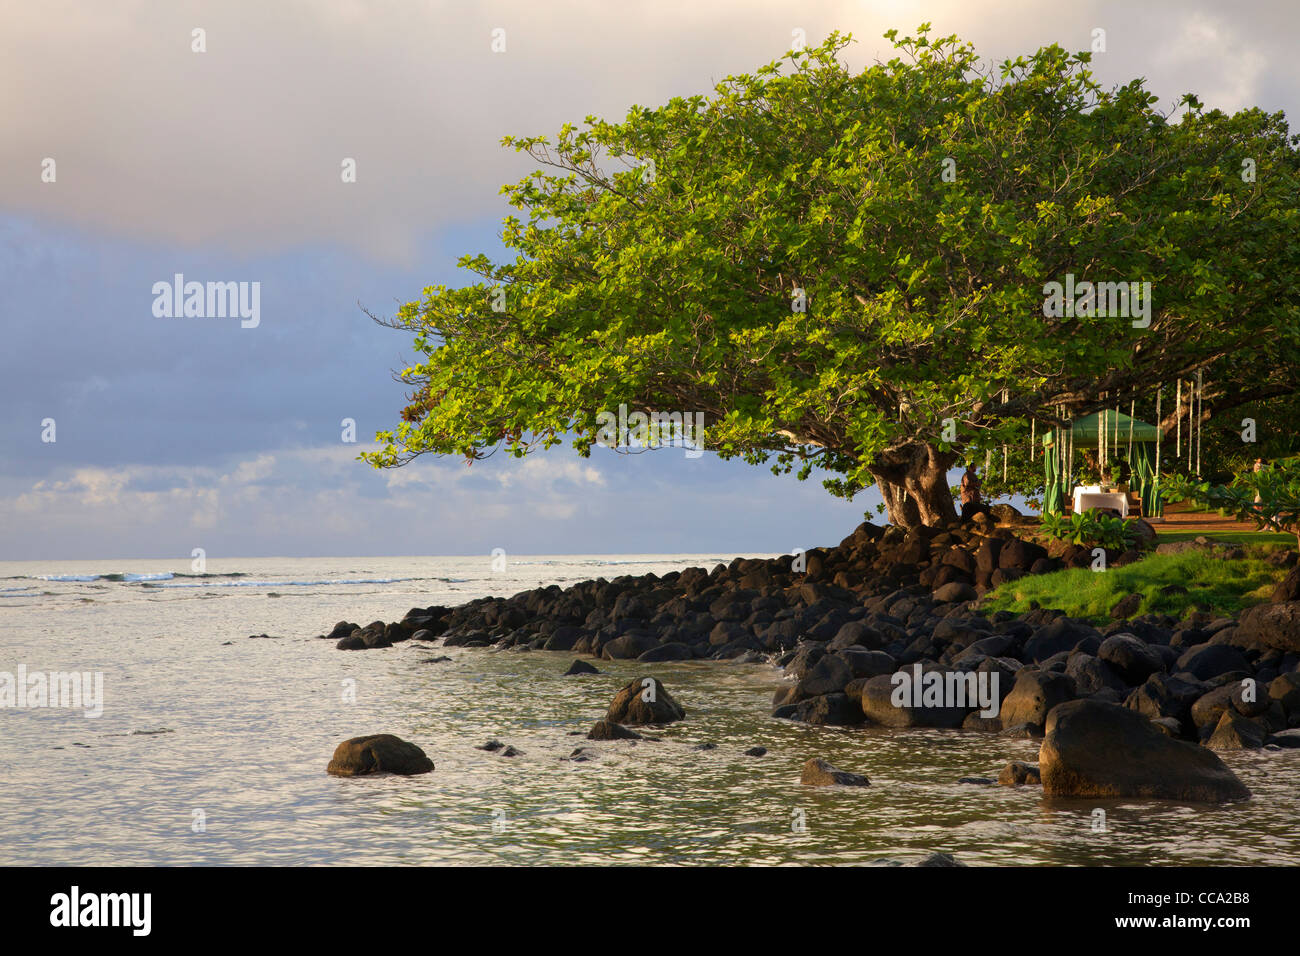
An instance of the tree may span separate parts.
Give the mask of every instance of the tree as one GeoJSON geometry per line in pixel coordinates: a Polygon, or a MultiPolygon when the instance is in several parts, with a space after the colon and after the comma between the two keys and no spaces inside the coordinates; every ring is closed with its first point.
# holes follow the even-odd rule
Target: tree
{"type": "MultiPolygon", "coordinates": [[[[712,97],[675,98],[660,108],[633,107],[621,124],[588,117],[582,129],[566,124],[555,137],[506,138],[542,167],[503,193],[527,218],[506,217],[502,238],[515,260],[460,259],[479,281],[457,288],[434,286],[384,324],[413,332],[423,359],[400,373],[413,390],[398,427],[378,434],[381,450],[362,456],[378,467],[398,465],[426,451],[478,459],[501,449],[516,456],[566,440],[587,455],[599,429],[598,413],[619,407],[705,413],[708,449],[805,478],[817,469],[831,493],[847,497],[878,484],[893,522],[908,527],[956,518],[945,472],[964,455],[1027,441],[1031,419],[1042,427],[1143,395],[1153,382],[1206,370],[1222,386],[1296,353],[1297,154],[1281,114],[1205,112],[1191,95],[1180,123],[1161,115],[1140,81],[1103,91],[1087,71],[1089,53],[1068,54],[1056,45],[988,69],[955,36],[931,41],[925,24],[915,39],[888,34],[900,56],[855,73],[837,58],[850,38],[840,36],[718,85],[712,97]],[[1046,283],[1071,280],[1151,282],[1150,324],[1081,302],[1077,315],[1050,315],[1046,283]]],[[[1282,389],[1296,391],[1294,367],[1284,367],[1282,389]]]]}

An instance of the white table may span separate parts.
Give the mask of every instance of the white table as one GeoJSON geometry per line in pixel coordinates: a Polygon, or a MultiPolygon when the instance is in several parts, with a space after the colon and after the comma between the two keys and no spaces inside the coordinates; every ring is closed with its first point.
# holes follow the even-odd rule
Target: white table
{"type": "Polygon", "coordinates": [[[1076,514],[1091,509],[1117,509],[1123,517],[1128,518],[1128,495],[1119,492],[1109,493],[1100,492],[1099,486],[1078,486],[1074,489],[1073,502],[1073,509],[1076,514]]]}

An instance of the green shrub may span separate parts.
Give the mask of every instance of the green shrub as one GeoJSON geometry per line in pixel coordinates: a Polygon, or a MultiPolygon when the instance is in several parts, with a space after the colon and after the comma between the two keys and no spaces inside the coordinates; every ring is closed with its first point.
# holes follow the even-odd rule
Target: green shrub
{"type": "Polygon", "coordinates": [[[1123,551],[1134,547],[1138,539],[1133,523],[1117,516],[1106,515],[1094,508],[1083,512],[1070,515],[1045,515],[1042,522],[1043,530],[1049,537],[1075,545],[1123,551]]]}

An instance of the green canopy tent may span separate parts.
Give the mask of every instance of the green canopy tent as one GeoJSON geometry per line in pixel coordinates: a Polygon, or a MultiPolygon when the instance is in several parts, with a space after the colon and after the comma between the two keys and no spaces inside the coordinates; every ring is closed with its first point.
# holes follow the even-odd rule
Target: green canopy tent
{"type": "MultiPolygon", "coordinates": [[[[1106,412],[1105,424],[1109,448],[1126,447],[1132,431],[1132,443],[1155,443],[1159,434],[1159,428],[1141,421],[1121,412],[1112,410],[1106,412]]],[[[1096,413],[1074,420],[1072,430],[1075,441],[1086,443],[1085,447],[1092,447],[1098,444],[1101,413],[1096,413]]]]}
{"type": "MultiPolygon", "coordinates": [[[[1142,503],[1142,514],[1147,517],[1160,517],[1163,513],[1163,504],[1160,497],[1158,477],[1155,473],[1155,447],[1160,437],[1159,428],[1116,410],[1105,412],[1104,425],[1101,412],[1075,419],[1069,432],[1075,447],[1098,447],[1104,441],[1107,448],[1112,450],[1127,449],[1131,452],[1130,465],[1142,503]],[[1105,436],[1100,434],[1104,426],[1105,436]]],[[[1063,468],[1050,431],[1044,438],[1045,491],[1043,509],[1044,514],[1059,514],[1072,491],[1068,486],[1070,469],[1067,462],[1063,468]]]]}

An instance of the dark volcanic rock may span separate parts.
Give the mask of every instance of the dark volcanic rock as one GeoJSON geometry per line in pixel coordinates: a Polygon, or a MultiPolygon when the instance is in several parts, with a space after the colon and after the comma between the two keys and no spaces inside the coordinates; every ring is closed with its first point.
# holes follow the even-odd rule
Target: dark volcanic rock
{"type": "Polygon", "coordinates": [[[637,657],[638,662],[651,662],[689,660],[694,658],[694,653],[688,645],[678,642],[673,642],[656,646],[646,651],[637,657]]]}
{"type": "Polygon", "coordinates": [[[1171,717],[1183,722],[1189,721],[1192,704],[1207,691],[1206,685],[1176,676],[1154,673],[1146,682],[1134,690],[1124,701],[1124,706],[1150,719],[1161,717],[1171,717]]]}
{"type": "Polygon", "coordinates": [[[1224,711],[1212,734],[1206,742],[1206,746],[1214,750],[1227,750],[1258,749],[1264,745],[1267,734],[1261,726],[1231,711],[1224,711]]]}
{"type": "Polygon", "coordinates": [[[998,785],[1009,786],[1036,785],[1041,784],[1040,770],[1037,765],[1016,761],[1012,761],[1005,766],[999,774],[997,781],[998,785]]]}
{"type": "Polygon", "coordinates": [[[619,724],[653,724],[666,723],[684,719],[685,711],[671,696],[657,678],[641,677],[630,681],[617,693],[608,710],[606,719],[619,724]]]}
{"type": "Polygon", "coordinates": [[[836,726],[845,726],[858,724],[863,721],[863,714],[857,701],[843,693],[830,693],[782,706],[773,716],[800,721],[815,725],[836,726]]]}
{"type": "Polygon", "coordinates": [[[1084,652],[1071,652],[1068,659],[1065,674],[1074,681],[1076,692],[1079,696],[1090,696],[1106,689],[1114,690],[1118,696],[1127,694],[1128,686],[1123,678],[1105,661],[1084,652]]]}
{"type": "MultiPolygon", "coordinates": [[[[1278,583],[1272,591],[1270,599],[1272,603],[1283,603],[1300,601],[1300,564],[1294,564],[1285,579],[1278,583]]],[[[1288,554],[1295,555],[1293,551],[1288,554]]]]}
{"type": "Polygon", "coordinates": [[[596,740],[612,740],[627,739],[638,740],[643,739],[641,735],[612,721],[606,719],[598,721],[587,735],[587,739],[596,740]]]}
{"type": "Polygon", "coordinates": [[[934,599],[939,602],[949,603],[975,600],[978,596],[974,588],[969,584],[957,581],[952,581],[937,588],[933,593],[934,599]]]}
{"type": "Polygon", "coordinates": [[[800,783],[807,785],[818,786],[869,786],[869,780],[864,776],[840,770],[823,760],[816,758],[811,758],[803,765],[800,783]]]}
{"type": "Polygon", "coordinates": [[[601,652],[601,657],[608,660],[627,659],[634,659],[646,652],[658,647],[659,643],[651,634],[631,633],[613,639],[604,645],[601,652]]]}
{"type": "MultiPolygon", "coordinates": [[[[960,727],[966,716],[974,707],[960,707],[928,706],[914,697],[910,704],[902,694],[895,695],[895,690],[903,690],[896,685],[896,677],[912,678],[914,671],[907,671],[865,679],[858,690],[861,709],[868,721],[884,726],[897,728],[916,727],[960,727]]],[[[949,672],[945,669],[939,672],[942,677],[949,672]]]]}
{"type": "Polygon", "coordinates": [[[795,694],[791,702],[842,691],[847,684],[857,676],[847,662],[838,655],[824,655],[814,666],[807,670],[796,686],[795,694]]]}
{"type": "Polygon", "coordinates": [[[561,676],[567,676],[585,674],[602,674],[599,670],[592,665],[582,660],[574,660],[566,672],[561,676]]]}
{"type": "Polygon", "coordinates": [[[339,744],[327,768],[328,773],[339,776],[355,776],[382,773],[413,775],[428,773],[434,770],[434,764],[418,746],[388,734],[354,737],[339,744]]]}
{"type": "Polygon", "coordinates": [[[1015,726],[1023,723],[1042,728],[1050,711],[1059,704],[1069,700],[1075,695],[1073,681],[1066,675],[1049,671],[1026,668],[1020,671],[1013,689],[1002,702],[999,716],[1004,726],[1015,726]]]}
{"type": "Polygon", "coordinates": [[[1097,657],[1108,664],[1129,686],[1136,686],[1144,681],[1152,674],[1162,670],[1162,661],[1160,655],[1145,642],[1130,633],[1118,633],[1107,637],[1102,643],[1097,653],[1097,657]]]}
{"type": "MultiPolygon", "coordinates": [[[[1066,618],[1059,618],[1039,629],[1026,643],[1025,648],[1026,661],[1040,663],[1058,653],[1071,650],[1090,639],[1096,641],[1099,648],[1102,636],[1091,626],[1066,618]]],[[[1088,652],[1096,653],[1096,646],[1088,652]]]]}
{"type": "Polygon", "coordinates": [[[1190,648],[1179,657],[1177,663],[1177,670],[1190,673],[1199,679],[1206,680],[1225,673],[1238,672],[1249,673],[1251,669],[1243,654],[1236,648],[1226,645],[1219,645],[1206,643],[1190,648]]]}
{"type": "Polygon", "coordinates": [[[1300,600],[1277,603],[1262,604],[1248,609],[1241,615],[1236,636],[1241,646],[1277,649],[1286,652],[1300,652],[1300,600]]]}
{"type": "Polygon", "coordinates": [[[1110,615],[1113,619],[1120,620],[1129,618],[1137,614],[1142,602],[1141,595],[1131,593],[1120,599],[1110,610],[1110,615]]]}
{"type": "Polygon", "coordinates": [[[1049,714],[1039,760],[1044,793],[1049,796],[1142,798],[1205,802],[1223,802],[1249,799],[1251,793],[1214,753],[1197,745],[1169,738],[1138,712],[1088,699],[1063,703],[1049,714]]]}

